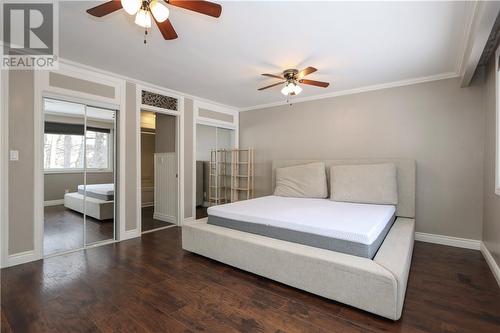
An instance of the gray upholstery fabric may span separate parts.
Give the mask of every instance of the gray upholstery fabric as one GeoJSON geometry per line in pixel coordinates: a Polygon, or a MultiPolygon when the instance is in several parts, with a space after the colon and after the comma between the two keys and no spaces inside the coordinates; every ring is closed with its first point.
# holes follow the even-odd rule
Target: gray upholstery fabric
{"type": "Polygon", "coordinates": [[[384,163],[382,164],[339,165],[332,165],[330,168],[330,199],[336,201],[360,203],[398,205],[397,168],[393,163],[384,163]]]}
{"type": "Polygon", "coordinates": [[[296,243],[306,245],[352,255],[372,259],[375,255],[393,224],[395,217],[393,215],[390,221],[381,232],[372,244],[364,244],[352,241],[346,240],[310,233],[287,229],[264,224],[250,223],[243,221],[230,219],[209,215],[207,223],[233,229],[273,238],[296,243]]]}
{"type": "Polygon", "coordinates": [[[374,260],[354,256],[266,237],[208,224],[203,220],[184,223],[182,235],[182,245],[184,249],[303,290],[328,298],[395,320],[400,319],[413,246],[414,220],[398,218],[389,232],[374,260]]]}
{"type": "Polygon", "coordinates": [[[323,162],[315,162],[276,169],[276,186],[274,191],[274,195],[288,197],[313,198],[326,198],[328,194],[325,165],[323,162]]]}
{"type": "Polygon", "coordinates": [[[348,159],[346,160],[274,160],[272,166],[273,175],[272,182],[274,187],[276,177],[275,170],[278,168],[314,162],[324,162],[327,169],[327,180],[329,180],[329,170],[332,165],[346,165],[367,164],[394,163],[397,167],[398,201],[396,215],[399,217],[404,217],[415,218],[415,202],[416,166],[415,160],[409,159],[348,159]]]}
{"type": "Polygon", "coordinates": [[[403,218],[398,218],[398,223],[393,226],[393,230],[388,234],[382,245],[376,255],[374,261],[391,272],[397,280],[398,292],[397,304],[395,317],[400,319],[403,306],[404,300],[410,268],[413,249],[415,229],[415,222],[413,219],[403,218]]]}

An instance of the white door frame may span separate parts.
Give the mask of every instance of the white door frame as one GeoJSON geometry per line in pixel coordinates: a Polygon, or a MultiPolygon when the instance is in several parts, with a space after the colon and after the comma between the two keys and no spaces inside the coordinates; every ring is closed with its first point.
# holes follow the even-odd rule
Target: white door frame
{"type": "MultiPolygon", "coordinates": [[[[142,185],[141,178],[142,174],[141,169],[141,111],[147,111],[169,115],[176,117],[176,144],[177,172],[178,176],[177,181],[177,218],[176,225],[181,226],[184,219],[184,129],[184,97],[160,88],[138,84],[136,87],[136,130],[137,150],[136,155],[137,185],[136,183],[137,193],[137,201],[136,205],[137,215],[137,227],[139,234],[142,234],[142,185]],[[178,110],[171,110],[142,104],[142,92],[143,90],[178,99],[178,110]]],[[[172,226],[166,226],[147,231],[145,233],[161,230],[172,226]]]]}
{"type": "Polygon", "coordinates": [[[8,243],[9,221],[9,190],[8,192],[9,184],[8,172],[9,164],[9,114],[8,116],[9,109],[8,105],[9,101],[9,71],[1,69],[0,74],[0,155],[0,215],[1,225],[0,250],[1,254],[0,263],[1,267],[5,267],[8,265],[9,247],[8,243]]]}
{"type": "Polygon", "coordinates": [[[239,112],[237,110],[206,102],[195,100],[193,102],[193,157],[192,180],[192,220],[196,220],[196,173],[197,139],[197,124],[234,130],[235,143],[235,147],[239,149],[239,112]],[[203,117],[199,115],[200,108],[224,114],[229,114],[233,116],[233,122],[227,122],[210,118],[203,117]]]}

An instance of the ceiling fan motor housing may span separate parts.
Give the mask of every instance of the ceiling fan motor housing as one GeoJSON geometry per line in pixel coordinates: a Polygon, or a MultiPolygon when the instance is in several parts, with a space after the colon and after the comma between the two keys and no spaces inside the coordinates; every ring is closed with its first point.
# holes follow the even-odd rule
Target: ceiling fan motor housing
{"type": "Polygon", "coordinates": [[[284,77],[287,81],[296,80],[297,74],[300,72],[296,69],[288,69],[284,71],[283,74],[284,77]]]}

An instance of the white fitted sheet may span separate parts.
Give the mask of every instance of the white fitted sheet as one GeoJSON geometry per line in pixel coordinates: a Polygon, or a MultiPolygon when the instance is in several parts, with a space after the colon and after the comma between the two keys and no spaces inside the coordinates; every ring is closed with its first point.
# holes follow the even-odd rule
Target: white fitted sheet
{"type": "MultiPolygon", "coordinates": [[[[114,185],[115,184],[112,183],[108,184],[90,184],[86,185],[86,191],[88,192],[92,192],[97,194],[106,195],[114,195],[114,185]]],[[[78,185],[78,190],[80,191],[84,191],[85,189],[85,185],[78,185]]]]}
{"type": "Polygon", "coordinates": [[[259,198],[222,205],[208,208],[208,215],[250,223],[261,224],[334,238],[368,245],[373,243],[391,220],[397,209],[392,205],[381,205],[337,202],[326,199],[294,198],[290,197],[267,196],[259,198]]]}

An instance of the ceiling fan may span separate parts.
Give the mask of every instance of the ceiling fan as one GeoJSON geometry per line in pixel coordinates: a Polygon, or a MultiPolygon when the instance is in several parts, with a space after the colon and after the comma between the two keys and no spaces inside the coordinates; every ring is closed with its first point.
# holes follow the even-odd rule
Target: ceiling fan
{"type": "Polygon", "coordinates": [[[261,74],[264,76],[280,79],[281,81],[277,83],[263,87],[258,89],[259,91],[267,89],[276,86],[284,84],[281,93],[286,96],[294,95],[298,95],[303,89],[298,84],[305,84],[325,88],[329,86],[329,82],[324,82],[312,80],[304,79],[304,77],[308,75],[317,71],[317,69],[313,67],[308,67],[300,71],[296,69],[288,69],[284,71],[281,75],[267,74],[261,74]]]}
{"type": "MultiPolygon", "coordinates": [[[[86,13],[98,17],[102,17],[123,8],[129,15],[135,15],[135,23],[145,29],[145,35],[147,35],[147,29],[151,27],[152,20],[156,23],[165,40],[169,40],[176,39],[178,36],[169,19],[169,9],[158,0],[115,0],[113,1],[108,1],[98,6],[88,9],[86,13]]],[[[221,5],[207,1],[185,0],[163,0],[169,5],[182,8],[210,16],[215,17],[220,17],[222,10],[221,5]]]]}

